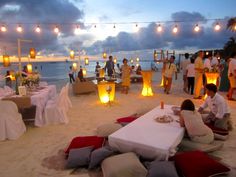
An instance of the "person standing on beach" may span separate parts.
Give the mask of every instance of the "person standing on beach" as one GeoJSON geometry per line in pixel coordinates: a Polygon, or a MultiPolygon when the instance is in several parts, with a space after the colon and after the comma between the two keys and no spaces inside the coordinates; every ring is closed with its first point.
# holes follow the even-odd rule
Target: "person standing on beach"
{"type": "Polygon", "coordinates": [[[69,73],[68,72],[70,83],[76,82],[75,81],[74,76],[74,72],[72,68],[72,66],[68,67],[70,68],[69,73]]]}
{"type": "Polygon", "coordinates": [[[230,88],[227,95],[228,96],[228,100],[236,100],[232,98],[233,94],[233,93],[236,88],[236,52],[233,52],[231,55],[231,56],[228,68],[228,76],[230,83],[230,88]]]}
{"type": "Polygon", "coordinates": [[[109,60],[106,62],[105,66],[104,70],[105,69],[106,72],[107,70],[107,74],[109,77],[113,77],[112,76],[114,72],[114,64],[113,57],[111,56],[109,56],[109,60]]]}
{"type": "Polygon", "coordinates": [[[194,83],[195,81],[194,94],[194,99],[201,99],[201,89],[203,85],[203,76],[204,68],[203,59],[204,53],[203,51],[199,51],[198,56],[195,61],[194,63],[195,67],[195,79],[194,83]]]}
{"type": "Polygon", "coordinates": [[[101,67],[99,64],[99,62],[96,62],[95,73],[96,73],[96,77],[99,77],[99,70],[101,67]]]}
{"type": "Polygon", "coordinates": [[[171,90],[172,80],[173,75],[175,72],[175,80],[177,80],[177,68],[174,62],[175,58],[176,57],[172,55],[170,58],[170,59],[169,63],[167,63],[165,68],[164,75],[164,92],[167,94],[169,94],[170,88],[171,90]]]}
{"type": "Polygon", "coordinates": [[[188,81],[188,93],[190,92],[191,95],[193,95],[194,87],[195,71],[194,64],[194,58],[191,58],[190,61],[191,63],[187,65],[186,69],[186,73],[188,81]]]}
{"type": "Polygon", "coordinates": [[[180,66],[182,70],[183,74],[183,83],[184,81],[183,85],[183,89],[186,93],[187,91],[188,81],[186,73],[186,68],[189,63],[190,65],[189,57],[189,53],[186,53],[184,54],[185,58],[184,60],[181,60],[180,66]]]}
{"type": "Polygon", "coordinates": [[[128,94],[128,92],[130,85],[130,78],[131,68],[128,64],[128,61],[125,57],[123,60],[123,65],[121,66],[121,70],[122,86],[122,93],[128,94]]]}

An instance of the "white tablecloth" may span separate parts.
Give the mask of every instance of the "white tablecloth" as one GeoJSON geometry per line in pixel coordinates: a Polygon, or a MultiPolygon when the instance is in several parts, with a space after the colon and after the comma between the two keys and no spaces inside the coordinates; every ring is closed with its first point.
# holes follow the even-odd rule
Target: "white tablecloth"
{"type": "Polygon", "coordinates": [[[36,126],[40,127],[44,125],[44,109],[48,100],[53,98],[56,97],[56,93],[57,93],[55,85],[48,85],[43,89],[36,92],[33,92],[31,98],[31,104],[36,105],[35,125],[36,126]]]}
{"type": "Polygon", "coordinates": [[[170,156],[175,154],[177,145],[181,142],[184,135],[184,128],[180,127],[179,123],[175,121],[168,123],[159,123],[154,120],[159,116],[165,115],[169,115],[176,120],[180,118],[174,115],[171,109],[172,105],[165,105],[165,109],[160,109],[160,105],[131,123],[115,132],[108,137],[109,145],[115,149],[121,152],[128,152],[132,151],[140,155],[145,158],[151,159],[155,159],[157,158],[161,160],[166,160],[170,156]]]}

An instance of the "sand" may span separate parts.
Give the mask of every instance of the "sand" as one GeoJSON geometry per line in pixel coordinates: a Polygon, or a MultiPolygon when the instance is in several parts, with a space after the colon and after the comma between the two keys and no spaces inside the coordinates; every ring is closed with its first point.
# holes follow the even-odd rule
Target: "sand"
{"type": "MultiPolygon", "coordinates": [[[[39,128],[27,123],[27,129],[26,133],[16,140],[12,141],[4,141],[0,142],[0,177],[30,177],[53,176],[51,177],[69,176],[74,175],[83,177],[90,176],[97,176],[97,173],[89,172],[84,169],[80,169],[77,171],[63,169],[65,161],[63,155],[63,151],[74,136],[94,135],[97,126],[104,123],[111,122],[118,118],[130,115],[134,113],[144,113],[159,105],[162,100],[165,104],[180,105],[183,100],[188,98],[192,99],[192,96],[187,94],[182,91],[182,73],[178,75],[178,80],[173,82],[173,86],[170,95],[163,94],[163,89],[159,86],[161,77],[160,72],[155,72],[153,78],[153,86],[154,96],[150,97],[145,97],[141,96],[142,85],[137,83],[131,85],[131,91],[126,95],[117,90],[115,101],[110,106],[101,104],[99,101],[97,93],[93,93],[84,95],[74,96],[70,87],[70,96],[73,106],[69,111],[68,114],[70,121],[67,125],[52,125],[39,128]]],[[[213,155],[221,158],[221,162],[225,163],[233,169],[236,170],[236,140],[236,102],[228,101],[232,114],[234,130],[231,132],[228,140],[224,142],[224,147],[220,150],[213,153],[213,155]]],[[[197,107],[203,100],[193,100],[197,107]]],[[[230,176],[236,176],[235,170],[230,176]]],[[[227,94],[219,92],[224,96],[227,94]]]]}

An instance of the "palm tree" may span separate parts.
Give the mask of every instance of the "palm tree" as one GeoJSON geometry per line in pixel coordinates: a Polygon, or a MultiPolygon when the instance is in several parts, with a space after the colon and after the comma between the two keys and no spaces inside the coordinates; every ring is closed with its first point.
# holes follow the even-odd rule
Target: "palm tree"
{"type": "Polygon", "coordinates": [[[225,58],[229,58],[232,53],[232,52],[236,52],[236,41],[234,37],[231,37],[224,46],[224,56],[225,58]]]}
{"type": "Polygon", "coordinates": [[[227,29],[232,30],[230,31],[236,32],[236,17],[232,17],[234,18],[230,18],[228,21],[227,25],[227,29]]]}

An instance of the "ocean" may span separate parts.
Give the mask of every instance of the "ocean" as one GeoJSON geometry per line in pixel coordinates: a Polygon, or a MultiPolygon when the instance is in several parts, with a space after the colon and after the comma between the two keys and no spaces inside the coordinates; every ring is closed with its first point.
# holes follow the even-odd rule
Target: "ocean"
{"type": "MultiPolygon", "coordinates": [[[[72,64],[72,61],[63,61],[59,62],[32,62],[33,69],[33,71],[36,66],[38,71],[39,72],[41,77],[40,78],[41,81],[45,81],[49,83],[54,83],[60,81],[64,81],[68,80],[69,82],[68,72],[69,74],[69,68],[72,64]]],[[[5,84],[5,82],[4,75],[5,75],[7,70],[14,71],[18,71],[18,63],[11,63],[11,66],[7,67],[2,67],[4,66],[0,65],[0,85],[2,88],[5,84]]],[[[161,68],[162,64],[161,63],[157,64],[150,60],[146,60],[144,61],[138,61],[140,62],[135,61],[131,64],[129,61],[129,65],[134,65],[138,64],[137,63],[141,65],[142,70],[150,70],[153,65],[157,68],[161,68]]],[[[86,68],[87,72],[88,73],[93,74],[95,73],[95,69],[96,63],[98,61],[101,67],[104,67],[106,61],[102,60],[92,60],[94,61],[89,61],[89,65],[85,65],[81,60],[81,64],[82,68],[86,68]]],[[[120,64],[121,67],[122,63],[122,60],[119,60],[116,62],[120,64]]],[[[22,68],[29,63],[26,63],[22,62],[22,68]]]]}

